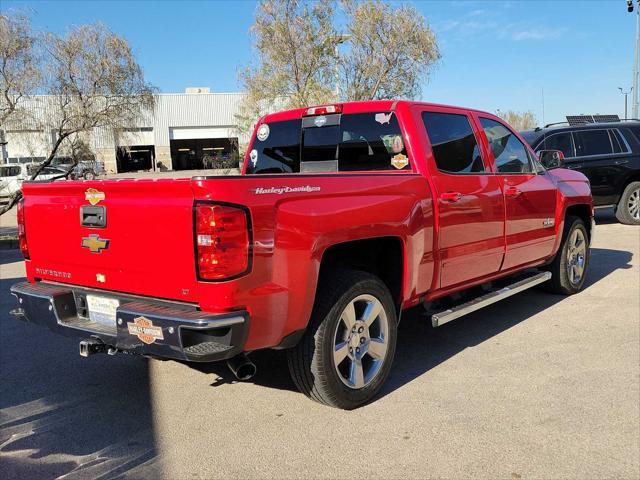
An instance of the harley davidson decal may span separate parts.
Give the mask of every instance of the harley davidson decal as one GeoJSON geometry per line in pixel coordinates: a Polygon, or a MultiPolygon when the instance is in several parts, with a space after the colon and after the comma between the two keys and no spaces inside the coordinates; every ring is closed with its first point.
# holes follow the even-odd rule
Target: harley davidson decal
{"type": "Polygon", "coordinates": [[[289,186],[277,187],[259,187],[250,190],[257,195],[269,194],[273,194],[280,195],[286,193],[311,193],[320,191],[322,187],[316,186],[310,186],[308,185],[304,186],[291,187],[289,186]]]}
{"type": "Polygon", "coordinates": [[[391,162],[392,166],[393,166],[397,169],[402,169],[407,166],[409,162],[407,157],[400,153],[392,157],[391,162]]]}
{"type": "Polygon", "coordinates": [[[98,190],[94,188],[90,188],[85,191],[85,199],[92,205],[96,205],[101,201],[105,199],[105,193],[98,190]]]}
{"type": "Polygon", "coordinates": [[[139,340],[140,340],[146,344],[152,344],[157,340],[163,340],[164,338],[161,326],[154,326],[151,320],[141,316],[141,317],[135,317],[133,323],[128,322],[127,325],[129,334],[137,336],[139,340]]]}

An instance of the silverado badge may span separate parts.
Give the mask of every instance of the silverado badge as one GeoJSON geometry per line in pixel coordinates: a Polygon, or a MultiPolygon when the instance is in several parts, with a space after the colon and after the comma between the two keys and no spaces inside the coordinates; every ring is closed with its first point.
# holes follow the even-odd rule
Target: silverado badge
{"type": "Polygon", "coordinates": [[[99,235],[92,234],[87,237],[83,237],[81,245],[83,248],[87,248],[93,253],[101,253],[102,250],[108,249],[109,245],[109,240],[100,238],[99,235]]]}
{"type": "Polygon", "coordinates": [[[104,192],[102,192],[94,188],[88,188],[85,192],[85,199],[92,205],[96,205],[101,201],[105,199],[105,195],[104,192]]]}
{"type": "Polygon", "coordinates": [[[142,317],[135,317],[133,323],[128,322],[127,325],[129,334],[137,336],[141,341],[147,344],[151,344],[158,340],[163,340],[164,338],[161,326],[154,326],[151,320],[141,316],[142,317]]]}

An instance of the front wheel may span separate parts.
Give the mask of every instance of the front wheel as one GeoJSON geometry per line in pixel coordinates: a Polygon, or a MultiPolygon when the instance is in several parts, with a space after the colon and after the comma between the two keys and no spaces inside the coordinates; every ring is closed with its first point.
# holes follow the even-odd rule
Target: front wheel
{"type": "Polygon", "coordinates": [[[584,284],[586,276],[590,253],[589,236],[585,225],[582,219],[575,217],[567,217],[565,220],[565,226],[563,234],[562,242],[554,260],[550,266],[552,277],[547,286],[551,292],[560,294],[569,295],[575,294],[581,290],[584,284]]]}
{"type": "Polygon", "coordinates": [[[625,189],[616,208],[616,217],[621,223],[631,225],[640,225],[640,182],[636,181],[637,182],[631,182],[625,189]]]}
{"type": "Polygon", "coordinates": [[[288,351],[288,363],[292,378],[299,390],[314,400],[327,405],[344,409],[353,409],[369,401],[379,390],[389,375],[395,352],[397,333],[397,320],[395,306],[388,289],[380,279],[368,273],[356,271],[338,271],[325,276],[319,287],[311,319],[305,334],[297,346],[288,351]]]}

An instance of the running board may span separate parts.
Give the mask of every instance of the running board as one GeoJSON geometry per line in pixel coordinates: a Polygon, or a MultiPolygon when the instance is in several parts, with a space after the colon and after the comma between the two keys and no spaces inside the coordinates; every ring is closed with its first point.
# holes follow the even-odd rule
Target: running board
{"type": "Polygon", "coordinates": [[[502,300],[541,283],[548,281],[552,276],[551,272],[540,272],[500,289],[478,297],[470,301],[456,306],[450,309],[436,313],[431,316],[433,327],[437,327],[458,318],[478,310],[484,307],[502,300]]]}

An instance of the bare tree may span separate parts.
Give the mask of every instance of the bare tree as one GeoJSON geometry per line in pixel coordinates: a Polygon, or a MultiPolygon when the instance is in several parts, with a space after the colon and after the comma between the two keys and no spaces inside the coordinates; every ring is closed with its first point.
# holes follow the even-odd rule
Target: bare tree
{"type": "Polygon", "coordinates": [[[415,98],[421,93],[421,83],[428,79],[429,74],[440,57],[436,38],[423,15],[412,6],[404,5],[394,8],[388,3],[371,0],[364,1],[344,0],[343,4],[347,17],[347,29],[349,37],[349,50],[340,60],[341,80],[344,87],[344,100],[361,100],[391,98],[415,98]]]}
{"type": "Polygon", "coordinates": [[[502,112],[503,111],[498,111],[498,116],[504,120],[515,129],[520,131],[523,130],[532,129],[537,126],[537,120],[534,113],[530,111],[525,111],[521,112],[510,110],[502,112]]]}
{"type": "Polygon", "coordinates": [[[10,15],[6,14],[0,14],[0,130],[9,119],[23,113],[20,108],[20,103],[24,96],[33,93],[40,83],[41,79],[39,60],[35,47],[36,41],[32,33],[29,18],[21,14],[10,15]]]}
{"type": "MultiPolygon", "coordinates": [[[[138,124],[141,118],[152,112],[155,100],[153,87],[146,82],[141,68],[136,62],[130,47],[126,41],[100,24],[77,26],[63,38],[50,33],[42,38],[44,57],[44,90],[49,96],[29,98],[29,108],[40,113],[32,115],[37,129],[52,133],[52,145],[46,158],[33,173],[30,179],[35,179],[42,170],[51,163],[60,148],[67,142],[70,149],[81,137],[81,133],[100,128],[118,131],[138,124]]],[[[19,193],[0,212],[4,213],[19,200],[19,193]]],[[[67,172],[68,175],[76,165],[71,165],[67,172]]]]}
{"type": "Polygon", "coordinates": [[[248,131],[257,118],[270,109],[279,108],[293,108],[313,104],[324,103],[333,99],[333,89],[331,85],[335,76],[335,47],[338,40],[333,24],[334,2],[326,1],[314,3],[302,0],[261,0],[255,12],[255,21],[251,29],[255,39],[254,46],[258,59],[257,65],[251,66],[243,70],[240,75],[246,94],[237,117],[241,131],[248,131]]]}

